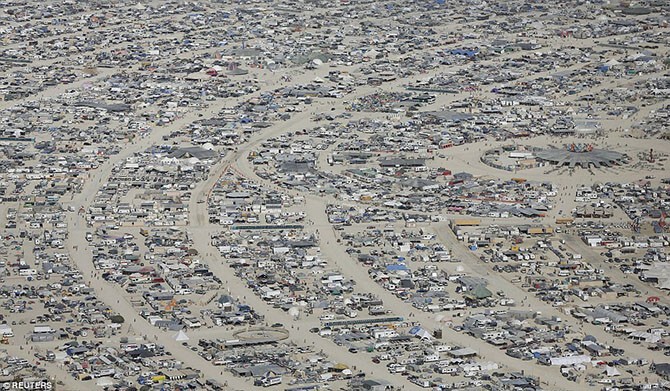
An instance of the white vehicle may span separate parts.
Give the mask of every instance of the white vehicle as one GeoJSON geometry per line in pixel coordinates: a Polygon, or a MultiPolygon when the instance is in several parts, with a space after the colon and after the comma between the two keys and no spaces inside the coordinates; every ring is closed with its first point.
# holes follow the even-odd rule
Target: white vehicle
{"type": "Polygon", "coordinates": [[[274,376],[272,377],[265,377],[261,379],[261,384],[262,382],[263,387],[267,387],[280,384],[282,383],[282,377],[280,376],[274,376]]]}
{"type": "Polygon", "coordinates": [[[54,332],[56,331],[49,326],[35,326],[34,329],[33,333],[36,334],[43,334],[56,333],[54,332]]]}
{"type": "Polygon", "coordinates": [[[2,335],[4,337],[13,337],[14,335],[12,328],[6,324],[2,324],[1,326],[0,324],[0,335],[2,335]]]}
{"type": "Polygon", "coordinates": [[[24,277],[33,276],[37,275],[37,270],[33,269],[22,269],[19,271],[19,275],[24,277]]]}
{"type": "Polygon", "coordinates": [[[406,367],[404,365],[396,364],[393,364],[389,365],[389,372],[394,373],[401,373],[405,371],[406,371],[406,367]]]}
{"type": "Polygon", "coordinates": [[[452,350],[452,346],[448,345],[437,345],[433,348],[438,352],[443,352],[452,350]]]}
{"type": "Polygon", "coordinates": [[[196,318],[186,318],[185,317],[184,322],[189,328],[197,328],[202,326],[201,322],[196,318]]]}

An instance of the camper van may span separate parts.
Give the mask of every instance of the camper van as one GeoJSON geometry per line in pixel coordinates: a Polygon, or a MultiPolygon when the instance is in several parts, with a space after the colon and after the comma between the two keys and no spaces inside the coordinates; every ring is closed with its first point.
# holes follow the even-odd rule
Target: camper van
{"type": "Polygon", "coordinates": [[[48,334],[55,333],[55,330],[53,329],[49,326],[34,326],[33,334],[48,334]]]}
{"type": "Polygon", "coordinates": [[[19,275],[24,277],[33,276],[37,275],[37,270],[33,269],[22,269],[19,271],[19,275]]]}
{"type": "Polygon", "coordinates": [[[332,314],[324,314],[319,317],[320,320],[323,321],[333,320],[334,319],[334,315],[332,314]]]}
{"type": "Polygon", "coordinates": [[[8,325],[7,324],[3,324],[1,325],[0,326],[0,334],[4,337],[13,337],[14,335],[12,328],[8,325]]]}
{"type": "Polygon", "coordinates": [[[282,383],[282,377],[280,376],[273,376],[269,377],[265,377],[260,380],[261,384],[263,387],[267,387],[280,384],[282,383]]]}
{"type": "Polygon", "coordinates": [[[404,365],[398,364],[389,364],[388,367],[389,372],[394,373],[401,373],[405,371],[406,371],[406,367],[404,365]]]}

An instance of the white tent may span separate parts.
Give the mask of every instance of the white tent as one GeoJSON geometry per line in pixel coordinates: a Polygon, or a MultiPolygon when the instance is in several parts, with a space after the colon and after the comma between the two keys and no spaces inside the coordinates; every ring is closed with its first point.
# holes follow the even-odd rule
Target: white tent
{"type": "Polygon", "coordinates": [[[422,328],[416,332],[415,336],[423,340],[432,340],[433,338],[429,331],[426,330],[422,328]]]}
{"type": "Polygon", "coordinates": [[[380,53],[380,52],[374,49],[371,49],[365,53],[365,56],[372,59],[376,58],[380,53]]]}
{"type": "Polygon", "coordinates": [[[621,373],[616,367],[608,366],[607,366],[605,371],[608,377],[619,376],[621,375],[621,373]]]}
{"type": "Polygon", "coordinates": [[[96,385],[99,387],[104,387],[113,385],[114,383],[113,379],[108,377],[104,377],[96,380],[96,385]]]}
{"type": "Polygon", "coordinates": [[[327,381],[331,379],[333,376],[333,374],[331,373],[324,373],[320,375],[320,376],[323,381],[327,381]]]}
{"type": "Polygon", "coordinates": [[[554,357],[550,358],[551,365],[560,366],[566,366],[575,365],[591,361],[591,357],[587,355],[575,355],[577,356],[572,356],[554,357]]]}
{"type": "Polygon", "coordinates": [[[294,319],[298,319],[300,314],[300,309],[297,307],[292,307],[288,310],[288,314],[294,318],[294,319]]]}
{"type": "Polygon", "coordinates": [[[609,68],[617,66],[621,64],[620,62],[614,59],[612,59],[610,60],[603,64],[609,68]]]}
{"type": "Polygon", "coordinates": [[[178,333],[173,336],[173,339],[176,341],[180,342],[187,341],[190,339],[183,330],[180,330],[178,333]]]}
{"type": "Polygon", "coordinates": [[[661,289],[666,290],[670,290],[670,279],[664,279],[666,280],[661,280],[659,284],[658,283],[658,288],[661,289]]]}

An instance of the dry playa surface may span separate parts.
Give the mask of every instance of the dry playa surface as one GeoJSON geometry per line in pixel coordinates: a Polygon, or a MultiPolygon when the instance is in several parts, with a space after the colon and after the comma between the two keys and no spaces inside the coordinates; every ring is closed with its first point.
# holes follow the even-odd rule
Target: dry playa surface
{"type": "MultiPolygon", "coordinates": [[[[103,58],[82,51],[82,62],[71,69],[79,75],[72,81],[46,87],[26,96],[1,101],[3,162],[10,161],[9,154],[29,151],[36,153],[13,159],[22,163],[8,168],[1,178],[4,201],[0,205],[0,224],[3,226],[2,321],[12,326],[13,336],[2,339],[2,381],[37,374],[57,383],[57,389],[183,389],[168,373],[191,368],[196,372],[190,383],[196,389],[248,390],[268,386],[271,390],[307,385],[315,389],[372,389],[374,381],[385,381],[390,389],[516,389],[511,377],[536,390],[635,390],[635,384],[648,384],[644,390],[668,387],[670,368],[662,374],[649,364],[668,364],[669,301],[660,281],[647,281],[612,262],[614,256],[603,254],[630,246],[633,256],[627,258],[638,274],[668,261],[668,230],[662,218],[652,217],[650,212],[668,213],[668,124],[652,132],[650,118],[669,110],[668,97],[622,100],[614,92],[637,91],[641,97],[651,83],[665,84],[668,91],[668,7],[653,8],[658,20],[637,15],[624,20],[634,25],[642,23],[646,30],[616,30],[616,42],[606,44],[607,36],[597,41],[540,32],[537,26],[527,26],[528,32],[502,32],[496,37],[510,43],[541,43],[536,49],[496,51],[494,33],[487,30],[485,18],[465,26],[462,23],[447,24],[435,14],[439,10],[395,2],[396,7],[407,6],[407,19],[390,7],[393,17],[377,10],[378,5],[351,5],[343,0],[334,7],[361,16],[353,24],[338,26],[334,20],[348,20],[340,13],[328,13],[328,4],[309,4],[309,10],[298,12],[300,23],[291,23],[293,11],[274,13],[268,4],[248,3],[250,15],[263,15],[263,29],[291,31],[296,41],[276,41],[271,33],[250,32],[253,24],[235,5],[210,3],[150,21],[158,26],[163,22],[200,25],[198,14],[218,15],[223,7],[235,16],[238,32],[225,30],[224,18],[211,20],[211,27],[194,28],[202,36],[166,31],[136,42],[142,49],[184,41],[196,40],[200,46],[148,60],[151,56],[121,57],[133,52],[132,42],[96,46],[90,51],[98,55],[105,52],[126,60],[118,67],[99,66],[94,73],[83,77],[84,59],[92,63],[103,58]],[[62,103],[68,94],[100,94],[128,75],[147,78],[144,83],[127,87],[139,95],[146,93],[144,105],[134,103],[125,122],[115,117],[111,123],[127,135],[130,122],[141,119],[149,124],[145,133],[117,139],[95,138],[95,148],[116,147],[115,152],[91,158],[95,166],[77,174],[55,202],[46,201],[54,182],[68,173],[50,174],[31,180],[29,175],[48,171],[36,147],[26,145],[65,143],[62,133],[90,134],[93,122],[73,115],[69,124],[62,118],[40,130],[15,139],[10,116],[27,109],[39,112],[41,105],[61,103],[64,117],[74,105],[62,103]],[[288,261],[294,259],[275,254],[246,252],[243,256],[252,265],[268,260],[285,263],[267,272],[284,273],[283,279],[295,278],[307,286],[298,289],[300,298],[315,297],[297,316],[282,306],[286,304],[260,296],[254,281],[245,278],[233,256],[221,250],[215,239],[224,232],[248,248],[260,247],[259,242],[294,239],[292,228],[251,230],[270,218],[266,209],[259,213],[237,201],[215,205],[215,194],[223,176],[235,177],[238,185],[270,190],[291,201],[290,213],[304,212],[297,230],[316,239],[310,248],[328,266],[314,270],[289,270],[288,261]],[[232,143],[209,144],[217,157],[205,169],[206,177],[177,190],[177,184],[162,192],[166,199],[181,203],[177,221],[171,220],[173,210],[156,211],[151,219],[126,220],[118,211],[121,198],[132,202],[157,194],[136,189],[126,193],[100,198],[118,180],[120,168],[133,159],[156,155],[153,148],[166,147],[171,152],[203,138],[204,121],[224,118],[237,133],[232,143]],[[118,331],[35,342],[35,325],[46,324],[60,331],[85,325],[71,310],[58,319],[35,322],[36,308],[54,301],[45,297],[31,297],[30,310],[19,291],[48,285],[50,290],[67,279],[41,272],[42,256],[66,253],[64,264],[79,276],[75,278],[81,289],[92,288],[85,298],[64,289],[55,295],[97,302],[96,306],[105,306],[103,326],[85,326],[91,332],[99,327],[105,329],[111,313],[124,318],[118,331]],[[374,37],[351,33],[332,52],[355,52],[353,47],[363,42],[367,49],[383,36],[413,35],[405,33],[411,16],[423,32],[420,14],[434,22],[440,38],[449,37],[449,44],[428,40],[372,58],[351,55],[337,60],[312,60],[299,65],[277,62],[283,45],[306,45],[326,19],[309,27],[314,18],[334,17],[328,34],[335,35],[337,27],[374,30],[374,37]],[[431,238],[429,246],[447,248],[453,261],[429,263],[448,278],[447,291],[468,305],[461,310],[429,310],[413,304],[410,298],[428,291],[391,289],[389,281],[379,282],[371,276],[391,265],[401,264],[413,272],[424,269],[428,262],[411,259],[424,240],[401,258],[395,250],[412,234],[431,238]],[[432,100],[407,109],[400,100],[393,111],[366,110],[355,106],[380,93],[408,93],[407,86],[439,77],[472,77],[478,67],[503,67],[503,64],[538,65],[544,56],[580,52],[580,62],[566,60],[537,71],[518,70],[522,76],[503,82],[472,82],[476,87],[445,94],[429,92],[432,100]],[[215,365],[198,340],[240,342],[233,337],[274,324],[278,334],[289,337],[272,346],[277,351],[285,349],[292,353],[269,363],[295,369],[283,375],[238,376],[245,368],[257,366],[251,359],[245,364],[215,365]],[[471,209],[453,209],[438,202],[456,202],[452,191],[463,184],[452,173],[471,173],[472,180],[458,196],[459,202],[484,205],[469,194],[493,183],[528,184],[529,191],[548,183],[554,194],[542,200],[550,207],[532,215],[467,216],[471,209]],[[534,159],[531,168],[509,171],[484,163],[483,155],[488,151],[523,146],[524,149],[568,148],[573,143],[626,154],[627,160],[622,164],[607,167],[557,167],[534,159]],[[157,312],[167,319],[176,300],[184,299],[184,314],[169,319],[183,321],[185,312],[203,322],[203,327],[157,328],[141,310],[152,307],[142,294],[128,289],[155,284],[162,289],[181,274],[171,273],[187,261],[191,271],[196,265],[205,265],[209,277],[217,277],[217,286],[203,294],[176,294],[171,285],[172,304],[156,304],[157,312]],[[625,189],[645,190],[629,202],[651,202],[639,208],[645,229],[641,234],[628,228],[637,221],[620,204],[611,217],[593,219],[596,223],[587,226],[589,219],[576,217],[576,211],[588,203],[577,199],[576,192],[584,188],[625,185],[625,189]],[[129,254],[147,255],[118,264],[114,272],[100,267],[96,252],[118,245],[110,237],[127,235],[133,240],[172,228],[188,239],[173,249],[192,252],[172,264],[175,259],[140,241],[129,254]],[[388,315],[402,319],[381,323],[398,338],[380,338],[359,344],[337,343],[332,331],[347,335],[372,333],[374,325],[357,328],[352,320],[371,317],[364,313],[336,312],[350,304],[354,293],[365,293],[381,301],[388,315]],[[114,356],[127,344],[160,345],[168,354],[155,358],[170,363],[171,368],[143,366],[96,380],[88,365],[97,368],[101,356],[114,356]],[[218,326],[208,315],[211,301],[229,293],[238,304],[250,307],[256,317],[253,323],[218,326]],[[284,96],[289,87],[320,85],[334,74],[356,77],[356,81],[327,96],[284,96]],[[596,131],[557,136],[547,129],[558,119],[589,112],[584,118],[600,123],[596,131]],[[531,346],[531,342],[507,348],[481,337],[486,332],[519,331],[517,340],[555,332],[560,337],[531,346]],[[435,361],[456,368],[452,376],[423,360],[434,353],[435,346],[448,346],[474,349],[473,361],[452,360],[447,353],[438,353],[435,361]],[[331,162],[355,138],[363,145],[381,144],[363,163],[331,162]],[[210,98],[211,72],[244,68],[249,73],[230,77],[229,96],[210,98]],[[465,290],[467,277],[485,280],[489,293],[500,292],[499,296],[516,304],[509,308],[497,301],[474,299],[465,290]],[[577,364],[546,365],[542,359],[579,356],[596,340],[607,352],[577,364]],[[582,313],[597,307],[625,313],[630,321],[620,327],[583,316],[582,313]],[[97,354],[42,359],[50,351],[68,352],[65,341],[91,342],[97,354]],[[399,178],[435,180],[439,190],[432,193],[414,187],[396,192],[399,178]],[[310,153],[309,174],[287,172],[279,155],[296,155],[301,164],[310,153]],[[458,112],[475,119],[457,123],[436,123],[426,118],[431,112],[458,112]],[[208,64],[186,74],[200,73],[197,79],[170,75],[170,62],[208,64]],[[309,382],[294,368],[320,354],[321,372],[309,382]],[[51,231],[45,219],[33,227],[37,213],[33,208],[44,205],[60,209],[51,231]],[[498,227],[537,227],[545,228],[541,237],[516,231],[494,243],[498,227]],[[580,77],[582,85],[569,94],[568,85],[553,86],[555,75],[563,71],[580,77]],[[525,105],[522,85],[537,91],[543,82],[544,99],[552,104],[525,105]],[[318,285],[324,270],[352,283],[330,291],[318,285]],[[383,157],[421,159],[421,167],[379,167],[383,157]],[[619,328],[634,327],[637,331],[658,330],[659,341],[641,343],[619,328]],[[622,62],[638,51],[643,58],[651,56],[632,44],[659,42],[653,52],[653,62],[622,62]],[[409,363],[403,371],[381,360],[382,351],[372,347],[398,341],[388,361],[409,363]],[[430,207],[415,204],[402,209],[384,200],[403,200],[416,195],[430,199],[430,207]],[[61,247],[55,244],[43,250],[47,235],[56,235],[56,221],[64,223],[61,247]],[[441,57],[450,50],[482,48],[473,58],[441,57]],[[438,149],[438,136],[466,136],[466,141],[438,149]],[[623,60],[608,73],[590,73],[610,57],[623,60]],[[381,68],[400,74],[406,66],[411,74],[376,83],[381,68]],[[539,260],[508,262],[509,253],[536,252],[539,260]],[[588,237],[601,236],[607,242],[622,243],[630,238],[637,245],[588,245],[588,237]],[[332,220],[329,207],[338,206],[349,214],[345,225],[332,220]],[[359,253],[385,252],[373,267],[360,261],[359,253]],[[300,146],[315,146],[327,131],[336,132],[324,148],[306,151],[300,146]],[[150,267],[151,278],[123,271],[126,266],[150,267]],[[352,321],[352,325],[332,328],[318,317],[329,313],[335,322],[352,321]],[[644,301],[660,308],[653,316],[635,312],[644,301]],[[492,362],[496,370],[466,371],[463,366],[492,362]],[[424,330],[440,332],[422,339],[409,333],[419,325],[424,330]],[[260,55],[230,54],[227,44],[242,52],[248,48],[259,48],[260,55]],[[509,115],[492,126],[487,116],[495,110],[509,115]],[[516,321],[503,316],[516,312],[526,314],[536,321],[516,321]],[[105,219],[95,220],[93,210],[108,201],[105,219]],[[629,116],[617,115],[613,107],[633,106],[637,110],[629,116]],[[488,328],[467,329],[468,321],[487,319],[488,328]],[[573,270],[589,270],[597,278],[580,280],[573,270]],[[372,245],[351,245],[358,238],[378,237],[372,245]],[[365,182],[351,172],[370,170],[373,179],[365,182]],[[223,214],[234,208],[234,224],[221,223],[223,214]],[[178,94],[185,106],[155,96],[178,94]],[[325,310],[312,308],[318,297],[330,302],[325,310]],[[603,376],[603,370],[616,366],[624,375],[603,376]],[[472,216],[474,227],[460,227],[455,222],[472,216]],[[389,147],[388,138],[404,137],[401,147],[389,147]],[[386,220],[364,220],[371,214],[400,217],[386,220]],[[28,361],[19,369],[8,361],[16,356],[28,361]],[[383,131],[363,129],[366,123],[383,124],[383,131]],[[570,297],[560,301],[547,299],[557,291],[570,297]],[[182,328],[190,338],[186,343],[174,337],[182,328]],[[547,242],[556,252],[540,250],[538,242],[547,242]],[[661,232],[648,231],[653,222],[662,222],[661,232]],[[412,59],[425,59],[426,65],[416,69],[412,59]],[[628,293],[606,295],[630,284],[628,293]],[[587,298],[577,291],[597,286],[587,298]],[[515,357],[509,352],[518,347],[527,355],[515,357]],[[265,20],[280,17],[284,26],[265,20]],[[557,277],[565,269],[572,274],[563,279],[557,277]],[[20,271],[39,269],[33,277],[20,271]],[[416,141],[422,145],[412,150],[407,144],[416,141]],[[126,277],[121,284],[108,275],[126,277]],[[553,326],[538,325],[546,317],[553,326]],[[539,261],[541,254],[548,254],[550,261],[539,261]],[[324,181],[337,191],[325,191],[324,181]],[[569,225],[558,224],[561,219],[570,219],[569,225]],[[140,283],[129,282],[128,277],[139,278],[140,283]],[[247,216],[258,214],[260,223],[247,216]],[[503,97],[500,90],[514,89],[503,97]],[[417,222],[411,215],[427,217],[417,222]],[[554,293],[538,294],[543,288],[554,293]]],[[[4,31],[3,65],[12,53],[25,47],[7,32],[24,22],[9,23],[4,31]]],[[[250,353],[271,356],[263,346],[247,350],[218,346],[217,358],[250,353]]],[[[129,20],[114,26],[89,29],[96,32],[142,29],[146,21],[129,20]]],[[[30,66],[35,68],[67,66],[64,56],[35,60],[30,66]]],[[[601,21],[620,20],[620,13],[597,7],[601,21]]],[[[32,46],[52,48],[52,36],[31,38],[32,46]]],[[[181,175],[202,162],[180,161],[174,171],[181,175]]],[[[596,8],[579,4],[575,23],[589,25],[582,13],[596,8]]],[[[19,77],[17,66],[2,69],[5,78],[19,77]]],[[[75,30],[59,38],[73,44],[79,33],[75,30]]],[[[92,146],[87,138],[69,140],[78,147],[92,146]]],[[[89,18],[89,11],[78,11],[64,18],[89,18]]],[[[12,16],[23,4],[2,5],[12,16]]],[[[46,26],[61,18],[46,16],[39,21],[46,26]]],[[[528,210],[535,200],[516,200],[528,210]]],[[[142,7],[159,8],[164,2],[149,2],[142,7]]],[[[299,9],[309,3],[281,3],[299,9]]],[[[94,129],[103,130],[109,122],[97,123],[94,129]]],[[[183,2],[168,2],[176,7],[187,7],[183,2]]],[[[553,30],[554,22],[542,19],[553,30]]]]}

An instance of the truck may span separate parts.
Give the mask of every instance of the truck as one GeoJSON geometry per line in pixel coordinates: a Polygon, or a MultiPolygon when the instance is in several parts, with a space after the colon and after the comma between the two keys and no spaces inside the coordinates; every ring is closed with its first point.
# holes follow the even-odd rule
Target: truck
{"type": "Polygon", "coordinates": [[[271,376],[269,377],[263,377],[261,380],[261,384],[263,387],[267,387],[280,384],[282,383],[282,376],[271,376]]]}

